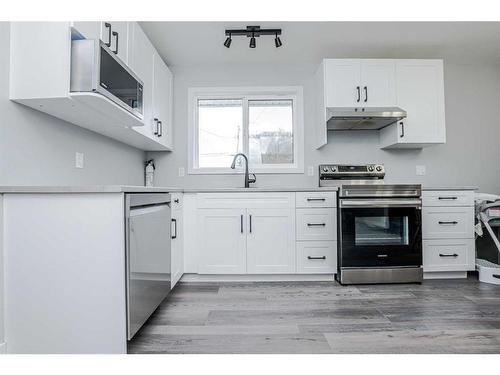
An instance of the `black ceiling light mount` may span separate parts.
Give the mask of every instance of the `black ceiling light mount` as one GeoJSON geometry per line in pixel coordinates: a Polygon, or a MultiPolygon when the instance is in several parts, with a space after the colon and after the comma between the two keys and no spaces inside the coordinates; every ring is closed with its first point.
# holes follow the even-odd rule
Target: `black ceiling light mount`
{"type": "Polygon", "coordinates": [[[248,26],[244,29],[235,29],[225,30],[225,34],[227,37],[224,43],[224,46],[229,49],[232,41],[232,36],[245,36],[250,38],[249,48],[256,48],[256,38],[265,35],[273,35],[275,38],[275,45],[277,49],[282,46],[281,40],[278,36],[282,34],[282,29],[261,29],[260,26],[248,26]]]}

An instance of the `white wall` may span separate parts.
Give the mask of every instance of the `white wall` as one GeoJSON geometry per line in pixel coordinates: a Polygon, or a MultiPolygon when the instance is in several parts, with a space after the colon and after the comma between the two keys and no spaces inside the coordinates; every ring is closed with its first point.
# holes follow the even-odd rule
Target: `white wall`
{"type": "Polygon", "coordinates": [[[143,170],[144,152],[120,143],[100,135],[13,102],[8,99],[9,83],[9,23],[0,21],[0,185],[81,185],[114,184],[143,185],[143,170]],[[84,153],[85,165],[84,169],[75,169],[74,164],[76,151],[84,153]]]}
{"type": "Polygon", "coordinates": [[[305,166],[314,166],[316,176],[310,177],[305,174],[291,175],[257,175],[258,186],[317,186],[317,164],[329,162],[348,163],[376,162],[385,164],[387,168],[386,180],[392,182],[414,182],[426,185],[474,185],[485,191],[500,193],[500,121],[497,110],[500,99],[500,66],[482,66],[458,65],[445,62],[445,79],[447,144],[429,147],[422,150],[401,150],[385,151],[378,148],[378,132],[348,133],[329,133],[329,144],[319,150],[313,148],[313,134],[307,130],[314,120],[315,89],[312,76],[318,66],[301,65],[271,66],[264,65],[244,66],[206,66],[194,68],[174,68],[175,150],[172,154],[147,153],[156,159],[156,181],[160,185],[191,187],[204,186],[241,186],[243,182],[242,176],[226,175],[188,175],[178,178],[178,168],[182,166],[187,169],[187,91],[188,87],[203,86],[289,85],[304,85],[305,139],[305,166]],[[415,165],[427,165],[427,176],[415,176],[415,165]]]}

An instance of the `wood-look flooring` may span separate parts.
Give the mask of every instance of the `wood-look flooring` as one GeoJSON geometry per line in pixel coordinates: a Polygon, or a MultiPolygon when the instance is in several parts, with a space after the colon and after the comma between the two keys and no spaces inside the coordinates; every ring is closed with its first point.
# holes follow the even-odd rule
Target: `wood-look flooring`
{"type": "Polygon", "coordinates": [[[479,283],[475,277],[460,280],[427,280],[422,284],[342,286],[334,282],[200,283],[182,283],[177,286],[128,345],[128,353],[423,353],[500,353],[500,286],[479,283]]]}

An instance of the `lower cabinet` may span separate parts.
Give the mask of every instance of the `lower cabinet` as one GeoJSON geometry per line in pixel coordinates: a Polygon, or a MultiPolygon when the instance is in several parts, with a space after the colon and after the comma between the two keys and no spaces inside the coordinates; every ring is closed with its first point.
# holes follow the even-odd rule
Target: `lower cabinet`
{"type": "Polygon", "coordinates": [[[310,274],[322,274],[320,273],[332,274],[337,272],[337,241],[297,241],[297,273],[310,274]]]}
{"type": "Polygon", "coordinates": [[[248,218],[247,247],[247,273],[254,274],[289,273],[295,272],[295,209],[247,209],[248,218]]]}
{"type": "Polygon", "coordinates": [[[295,272],[295,210],[286,208],[266,209],[267,208],[237,209],[229,208],[225,209],[198,209],[198,251],[199,257],[198,270],[199,274],[257,274],[290,273],[295,272]]]}
{"type": "Polygon", "coordinates": [[[173,288],[182,276],[184,271],[183,230],[184,226],[183,219],[183,212],[182,207],[183,195],[179,193],[172,194],[172,201],[171,205],[172,211],[171,244],[171,287],[173,288]]]}
{"type": "Polygon", "coordinates": [[[424,271],[429,272],[465,271],[474,270],[475,266],[474,247],[474,239],[441,239],[437,240],[423,240],[423,249],[424,271]]]}
{"type": "Polygon", "coordinates": [[[198,254],[199,258],[198,271],[201,274],[241,274],[246,273],[246,209],[198,209],[198,254]]]}

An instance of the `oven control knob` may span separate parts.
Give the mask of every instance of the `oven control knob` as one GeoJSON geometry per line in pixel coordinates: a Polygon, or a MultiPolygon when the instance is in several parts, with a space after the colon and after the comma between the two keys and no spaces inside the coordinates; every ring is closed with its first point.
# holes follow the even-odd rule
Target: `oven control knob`
{"type": "Polygon", "coordinates": [[[376,169],[378,172],[382,171],[382,166],[377,166],[376,169]]]}
{"type": "Polygon", "coordinates": [[[374,167],[373,166],[369,166],[368,169],[369,172],[373,172],[374,171],[374,167]]]}
{"type": "Polygon", "coordinates": [[[323,172],[328,172],[328,166],[327,168],[326,166],[322,168],[323,172]]]}
{"type": "Polygon", "coordinates": [[[336,167],[335,166],[331,166],[331,170],[332,172],[336,172],[336,167]]]}

